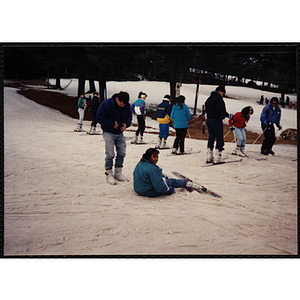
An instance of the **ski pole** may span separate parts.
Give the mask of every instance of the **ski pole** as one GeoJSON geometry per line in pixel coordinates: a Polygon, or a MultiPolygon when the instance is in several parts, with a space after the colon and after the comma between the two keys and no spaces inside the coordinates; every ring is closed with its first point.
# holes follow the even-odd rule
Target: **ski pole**
{"type": "Polygon", "coordinates": [[[189,136],[190,140],[191,138],[191,136],[188,129],[187,132],[189,136]]]}
{"type": "Polygon", "coordinates": [[[268,127],[266,127],[263,131],[251,145],[248,149],[248,152],[249,150],[256,142],[264,133],[265,131],[268,127]]]}
{"type": "Polygon", "coordinates": [[[263,133],[264,135],[265,130],[269,127],[266,127],[263,131],[252,144],[253,146],[255,144],[258,139],[262,136],[263,133]]]}
{"type": "Polygon", "coordinates": [[[230,129],[225,135],[223,138],[225,138],[231,131],[230,129]]]}

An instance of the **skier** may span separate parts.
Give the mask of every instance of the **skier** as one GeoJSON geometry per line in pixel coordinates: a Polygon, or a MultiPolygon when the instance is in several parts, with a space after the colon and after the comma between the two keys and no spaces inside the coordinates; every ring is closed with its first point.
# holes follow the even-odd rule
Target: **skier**
{"type": "Polygon", "coordinates": [[[261,95],[260,102],[261,105],[263,105],[264,101],[264,97],[265,96],[261,95]]]}
{"type": "Polygon", "coordinates": [[[283,129],[282,128],[280,124],[281,116],[281,110],[279,106],[278,105],[278,98],[274,97],[270,100],[270,104],[269,104],[263,108],[260,118],[261,123],[261,127],[263,131],[265,139],[261,147],[261,154],[267,155],[269,154],[273,155],[275,154],[272,150],[272,148],[276,140],[275,133],[274,125],[275,123],[279,130],[283,129]]]}
{"type": "Polygon", "coordinates": [[[91,102],[90,115],[91,116],[93,120],[91,124],[90,133],[91,134],[95,134],[96,130],[96,127],[97,123],[96,118],[97,111],[100,103],[99,100],[100,100],[97,92],[94,92],[94,96],[91,102]]]}
{"type": "Polygon", "coordinates": [[[140,92],[138,96],[138,100],[137,100],[130,106],[131,108],[132,113],[136,114],[137,115],[138,127],[134,138],[131,143],[133,144],[136,143],[143,143],[143,136],[145,128],[145,112],[146,114],[145,105],[145,101],[148,95],[143,92],[140,92]]]}
{"type": "Polygon", "coordinates": [[[154,148],[149,148],[143,155],[141,159],[136,166],[133,173],[134,185],[134,190],[139,196],[155,197],[163,195],[170,195],[174,193],[174,188],[178,188],[183,187],[199,190],[201,186],[191,181],[179,179],[175,179],[169,178],[162,174],[162,169],[157,166],[159,151],[154,148]]]}
{"type": "Polygon", "coordinates": [[[243,157],[247,156],[246,155],[245,151],[246,137],[245,127],[249,120],[251,115],[253,114],[253,108],[250,106],[246,106],[248,107],[243,108],[241,112],[236,113],[233,117],[233,119],[229,119],[229,124],[230,128],[234,133],[235,137],[237,138],[237,142],[236,147],[233,151],[232,154],[237,155],[243,157]]]}
{"type": "Polygon", "coordinates": [[[191,118],[191,114],[188,107],[184,102],[185,101],[185,97],[181,95],[176,99],[176,103],[173,107],[171,113],[171,119],[173,119],[174,123],[174,127],[176,131],[176,137],[174,141],[173,146],[172,154],[184,154],[185,138],[187,132],[188,126],[188,122],[191,118]],[[180,152],[178,152],[178,148],[180,148],[180,152]]]}
{"type": "Polygon", "coordinates": [[[84,112],[87,105],[86,102],[84,95],[84,93],[81,93],[77,103],[78,107],[79,119],[78,123],[77,130],[74,131],[80,131],[78,132],[85,131],[82,128],[84,116],[84,112]]]}
{"type": "Polygon", "coordinates": [[[222,97],[225,95],[226,91],[224,86],[218,86],[215,91],[212,91],[210,97],[206,100],[205,105],[205,109],[207,116],[207,124],[209,136],[208,140],[207,149],[207,158],[206,163],[210,163],[212,162],[215,164],[224,163],[222,156],[222,151],[224,150],[223,125],[223,119],[227,117],[234,117],[227,113],[225,103],[222,97]],[[214,142],[216,138],[216,157],[213,157],[214,142]]]}
{"type": "Polygon", "coordinates": [[[170,118],[171,110],[172,112],[172,107],[170,103],[172,100],[170,95],[165,95],[162,102],[158,105],[156,112],[156,116],[157,120],[159,123],[159,133],[157,145],[156,144],[155,148],[169,148],[166,143],[167,139],[169,136],[169,124],[172,119],[170,118]]]}
{"type": "Polygon", "coordinates": [[[113,95],[112,98],[106,100],[101,103],[98,109],[96,117],[97,122],[100,123],[103,131],[103,136],[105,143],[105,150],[106,154],[105,163],[105,173],[107,176],[107,182],[112,185],[116,185],[116,180],[120,181],[124,181],[128,180],[122,173],[123,164],[126,153],[126,142],[123,133],[131,124],[132,118],[129,102],[129,94],[126,92],[122,92],[113,95]],[[115,158],[115,170],[114,175],[112,170],[114,156],[115,158]],[[115,155],[114,148],[116,148],[116,157],[115,155]]]}

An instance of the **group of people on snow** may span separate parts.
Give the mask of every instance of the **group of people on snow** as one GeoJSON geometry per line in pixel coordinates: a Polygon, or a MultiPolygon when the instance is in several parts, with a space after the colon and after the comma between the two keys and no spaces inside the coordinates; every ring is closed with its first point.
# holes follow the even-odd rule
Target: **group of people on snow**
{"type": "MultiPolygon", "coordinates": [[[[281,98],[279,98],[278,103],[282,108],[285,108],[286,105],[289,109],[292,109],[294,106],[294,109],[297,109],[297,102],[293,103],[290,99],[288,95],[285,100],[281,98]]],[[[269,104],[269,100],[266,98],[264,98],[264,95],[261,95],[261,97],[259,101],[257,101],[259,104],[264,105],[264,104],[267,105],[269,104]]]]}
{"type": "MultiPolygon", "coordinates": [[[[145,152],[135,168],[133,174],[135,192],[142,196],[154,197],[165,194],[172,194],[175,188],[182,187],[199,190],[200,186],[193,181],[169,178],[162,174],[162,169],[157,166],[159,155],[159,149],[169,148],[166,143],[169,136],[169,128],[171,121],[176,132],[176,137],[173,143],[172,154],[178,155],[185,154],[185,139],[191,114],[189,109],[185,103],[185,97],[181,95],[173,100],[170,95],[165,95],[162,101],[158,106],[156,112],[156,117],[159,124],[159,132],[157,144],[154,148],[150,148],[145,152]]],[[[131,143],[143,143],[143,136],[145,129],[146,99],[148,94],[140,92],[136,101],[130,105],[129,103],[130,97],[128,93],[121,91],[110,98],[100,103],[98,93],[94,92],[94,97],[91,103],[91,115],[93,119],[90,132],[95,132],[97,123],[100,123],[103,133],[103,138],[105,142],[105,171],[107,182],[114,185],[119,181],[128,181],[122,172],[126,150],[126,141],[123,133],[131,125],[133,113],[137,115],[138,128],[131,143]]],[[[206,121],[208,132],[207,152],[206,163],[224,164],[222,153],[224,149],[223,120],[228,117],[230,129],[237,139],[236,146],[232,154],[245,157],[246,132],[245,128],[254,112],[252,107],[248,106],[233,115],[228,113],[223,98],[226,92],[225,86],[218,86],[210,95],[205,103],[206,121]],[[215,153],[213,151],[215,142],[216,140],[215,153]]],[[[260,117],[261,127],[265,138],[261,147],[261,154],[266,155],[270,154],[274,155],[272,148],[276,140],[274,124],[280,129],[281,110],[278,105],[278,98],[273,97],[268,105],[264,107],[260,117]]],[[[82,130],[83,115],[86,105],[83,93],[78,100],[79,123],[77,130],[82,130]]]]}

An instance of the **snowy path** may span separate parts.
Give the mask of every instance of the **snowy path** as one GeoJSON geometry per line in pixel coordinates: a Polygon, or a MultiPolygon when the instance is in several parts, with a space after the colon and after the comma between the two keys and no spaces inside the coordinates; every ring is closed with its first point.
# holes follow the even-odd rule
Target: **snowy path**
{"type": "MultiPolygon", "coordinates": [[[[204,168],[206,141],[186,139],[186,148],[201,149],[201,154],[179,157],[167,156],[167,152],[161,151],[158,165],[163,168],[164,173],[170,176],[172,171],[177,170],[224,197],[219,200],[207,195],[178,189],[174,195],[153,199],[143,198],[134,193],[131,182],[109,187],[104,176],[104,144],[102,136],[90,136],[73,132],[77,121],[53,110],[39,105],[17,94],[15,89],[5,88],[5,126],[4,130],[5,144],[5,210],[4,255],[75,255],[138,254],[239,254],[292,255],[297,253],[297,162],[291,160],[297,158],[297,147],[288,145],[277,145],[273,148],[277,155],[265,161],[245,159],[240,163],[204,168]]],[[[133,169],[149,145],[134,146],[128,143],[124,169],[124,174],[132,180],[133,169]]],[[[251,154],[259,156],[259,145],[254,145],[251,149],[251,154]]],[[[231,152],[233,144],[226,144],[226,152],[231,152]]],[[[145,140],[153,140],[156,136],[147,134],[145,140]]],[[[85,122],[84,126],[87,130],[91,122],[85,122]]],[[[125,136],[132,136],[134,132],[126,132],[125,136]]],[[[172,144],[174,137],[170,137],[168,143],[172,144]]]]}

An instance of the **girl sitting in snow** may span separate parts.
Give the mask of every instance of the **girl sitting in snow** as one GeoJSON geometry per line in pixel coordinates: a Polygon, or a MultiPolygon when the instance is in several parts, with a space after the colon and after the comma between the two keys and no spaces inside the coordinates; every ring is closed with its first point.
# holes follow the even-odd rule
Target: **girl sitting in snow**
{"type": "Polygon", "coordinates": [[[159,151],[154,148],[149,148],[143,155],[141,159],[135,168],[133,173],[134,185],[134,190],[139,196],[156,197],[162,195],[170,195],[174,192],[174,188],[186,187],[197,190],[201,188],[199,185],[193,182],[186,180],[168,178],[168,177],[162,174],[162,169],[157,166],[159,151]]]}
{"type": "Polygon", "coordinates": [[[230,128],[234,133],[235,137],[237,138],[237,142],[236,147],[233,151],[232,154],[244,157],[246,156],[245,152],[246,136],[245,128],[250,118],[250,115],[254,114],[253,113],[253,108],[250,106],[248,106],[244,108],[243,107],[242,111],[235,114],[232,119],[229,119],[229,124],[230,128]]]}

